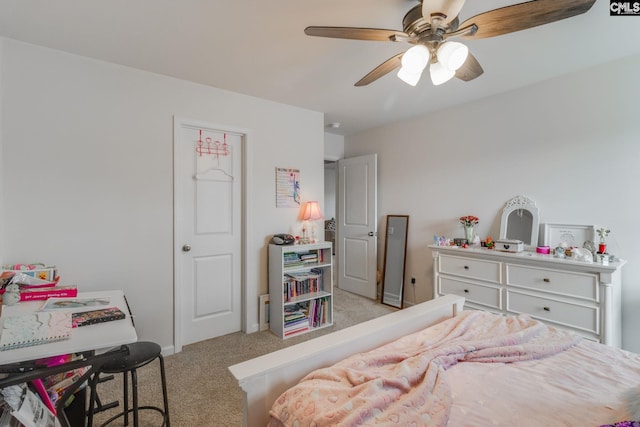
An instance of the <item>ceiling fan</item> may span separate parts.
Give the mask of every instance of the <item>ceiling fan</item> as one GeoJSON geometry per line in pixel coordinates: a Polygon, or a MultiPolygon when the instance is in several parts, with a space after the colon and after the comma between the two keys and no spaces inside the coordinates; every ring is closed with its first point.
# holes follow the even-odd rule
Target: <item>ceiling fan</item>
{"type": "Polygon", "coordinates": [[[436,85],[444,83],[453,77],[466,81],[473,80],[482,74],[483,70],[479,63],[463,43],[448,40],[453,38],[470,39],[478,39],[498,36],[569,18],[587,12],[596,0],[535,0],[495,9],[479,14],[460,23],[458,16],[466,0],[423,0],[403,17],[403,31],[371,28],[316,26],[310,26],[305,29],[305,34],[312,36],[374,41],[405,42],[414,45],[406,51],[399,53],[385,61],[357,82],[354,86],[363,86],[371,83],[399,67],[398,77],[407,83],[414,86],[418,83],[424,69],[429,65],[431,80],[436,85]]]}

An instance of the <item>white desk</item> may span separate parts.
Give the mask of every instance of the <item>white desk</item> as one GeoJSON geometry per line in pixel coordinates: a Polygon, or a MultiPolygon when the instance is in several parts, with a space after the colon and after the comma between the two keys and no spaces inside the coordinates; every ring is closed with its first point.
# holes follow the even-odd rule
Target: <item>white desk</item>
{"type": "MultiPolygon", "coordinates": [[[[124,344],[128,344],[137,341],[137,335],[131,319],[131,315],[122,291],[105,291],[101,292],[78,292],[78,298],[110,298],[110,306],[115,306],[127,314],[125,319],[96,324],[73,329],[71,338],[66,340],[9,350],[0,351],[0,365],[32,360],[71,353],[75,353],[112,348],[124,344]]],[[[28,302],[21,302],[13,306],[2,306],[2,317],[29,313],[38,310],[44,305],[45,301],[32,301],[28,302]]],[[[81,308],[69,311],[88,311],[81,308]]]]}

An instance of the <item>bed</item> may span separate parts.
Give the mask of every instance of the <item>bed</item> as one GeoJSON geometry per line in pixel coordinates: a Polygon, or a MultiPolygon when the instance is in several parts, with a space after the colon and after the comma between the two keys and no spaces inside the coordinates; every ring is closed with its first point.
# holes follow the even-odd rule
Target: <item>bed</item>
{"type": "Polygon", "coordinates": [[[244,426],[311,425],[310,419],[323,420],[318,425],[506,425],[534,426],[573,425],[599,426],[633,418],[624,399],[640,392],[640,356],[593,342],[559,329],[551,328],[524,315],[507,318],[483,312],[462,310],[464,298],[445,296],[230,367],[244,393],[244,426]]]}

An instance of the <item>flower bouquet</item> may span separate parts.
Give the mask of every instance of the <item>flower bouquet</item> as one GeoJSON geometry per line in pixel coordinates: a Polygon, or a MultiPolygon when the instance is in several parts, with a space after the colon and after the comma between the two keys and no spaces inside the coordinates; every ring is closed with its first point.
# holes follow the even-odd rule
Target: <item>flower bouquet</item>
{"type": "Polygon", "coordinates": [[[468,216],[463,216],[459,218],[460,223],[463,225],[467,242],[470,246],[473,242],[474,236],[474,226],[479,223],[479,218],[475,216],[471,215],[466,215],[468,216]]]}
{"type": "Polygon", "coordinates": [[[473,227],[479,223],[479,218],[475,216],[471,215],[467,215],[469,216],[463,216],[459,218],[460,223],[465,227],[473,227]]]}

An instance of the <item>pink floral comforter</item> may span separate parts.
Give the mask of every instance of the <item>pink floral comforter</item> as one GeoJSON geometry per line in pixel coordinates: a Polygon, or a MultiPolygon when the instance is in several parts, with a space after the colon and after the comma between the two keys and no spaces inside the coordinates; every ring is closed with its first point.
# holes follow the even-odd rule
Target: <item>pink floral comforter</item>
{"type": "Polygon", "coordinates": [[[478,311],[463,311],[460,315],[417,333],[410,335],[366,353],[355,355],[332,366],[314,371],[278,398],[270,412],[274,425],[297,426],[326,426],[331,425],[350,426],[363,425],[444,426],[448,421],[452,402],[451,391],[444,372],[448,368],[460,362],[513,362],[543,358],[566,350],[579,342],[580,338],[573,334],[549,327],[524,315],[513,317],[504,317],[478,311]]]}

